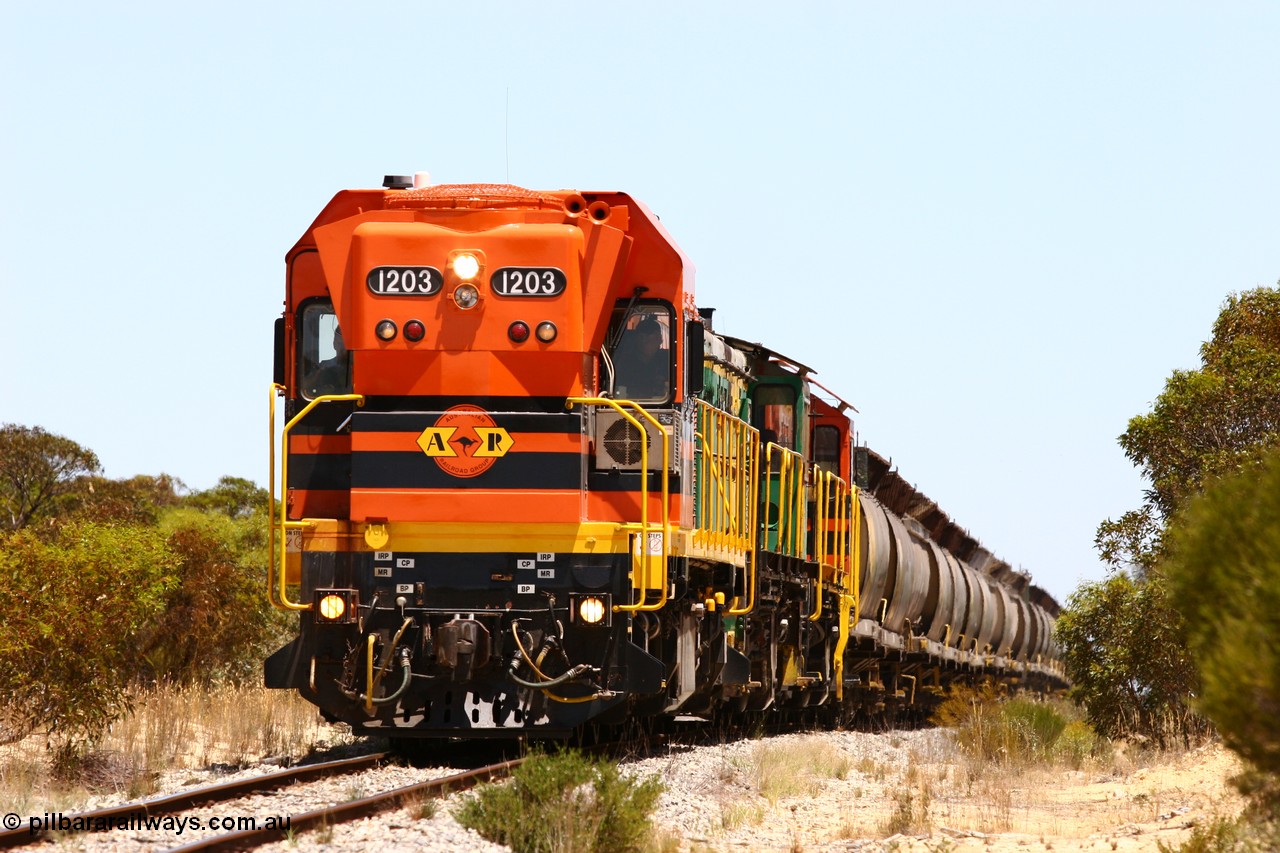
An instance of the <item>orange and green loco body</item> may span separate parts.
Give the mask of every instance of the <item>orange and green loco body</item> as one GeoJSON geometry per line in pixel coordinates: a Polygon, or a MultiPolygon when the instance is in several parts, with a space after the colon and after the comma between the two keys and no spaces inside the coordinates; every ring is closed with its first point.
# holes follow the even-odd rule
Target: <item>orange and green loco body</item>
{"type": "MultiPolygon", "coordinates": [[[[983,596],[968,593],[961,558],[910,565],[893,525],[885,532],[875,486],[903,492],[876,455],[855,451],[847,404],[823,400],[809,370],[758,345],[716,335],[695,301],[693,268],[651,212],[622,192],[531,191],[504,185],[415,186],[391,177],[384,188],[337,194],[287,256],[286,308],[277,323],[275,379],[272,388],[273,604],[299,613],[299,635],[266,662],[267,685],[298,690],[329,716],[365,733],[394,736],[565,735],[589,723],[618,723],[630,716],[704,715],[827,706],[836,717],[908,700],[918,682],[950,683],[956,674],[1004,670],[1023,680],[1056,678],[1035,589],[1006,582],[999,629],[983,622],[983,596]],[[987,632],[964,653],[961,625],[987,632]],[[1003,618],[1015,598],[1027,601],[1021,621],[1003,618]],[[1034,616],[1040,641],[1025,635],[1034,616]],[[963,596],[939,589],[965,583],[963,596]],[[916,631],[926,622],[947,632],[916,631]]],[[[967,543],[944,516],[932,532],[911,527],[920,543],[949,537],[962,556],[967,543]]]]}

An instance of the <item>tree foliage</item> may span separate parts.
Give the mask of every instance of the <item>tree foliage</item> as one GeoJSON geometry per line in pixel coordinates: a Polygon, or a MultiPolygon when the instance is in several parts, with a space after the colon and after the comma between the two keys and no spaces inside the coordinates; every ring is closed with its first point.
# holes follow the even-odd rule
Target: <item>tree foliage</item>
{"type": "Polygon", "coordinates": [[[1214,324],[1212,338],[1201,346],[1202,367],[1195,371],[1174,371],[1150,413],[1132,418],[1119,443],[1151,485],[1145,503],[1160,521],[1168,521],[1189,498],[1200,490],[1207,477],[1233,472],[1255,465],[1268,448],[1280,445],[1280,289],[1262,288],[1230,296],[1214,324]]]}
{"type": "Polygon", "coordinates": [[[54,513],[63,499],[73,491],[83,476],[98,472],[101,466],[95,454],[70,439],[50,433],[39,427],[26,427],[15,424],[4,424],[0,429],[0,501],[5,515],[0,520],[9,531],[21,529],[37,519],[54,513]]]}
{"type": "Polygon", "coordinates": [[[1264,465],[1210,484],[1185,510],[1171,536],[1170,556],[1162,565],[1176,603],[1186,619],[1188,641],[1201,673],[1200,708],[1215,724],[1227,744],[1273,780],[1269,790],[1280,793],[1280,451],[1269,455],[1264,465]]]}
{"type": "Polygon", "coordinates": [[[1056,631],[1074,694],[1085,708],[1088,721],[1101,733],[1110,737],[1141,735],[1163,744],[1204,734],[1207,727],[1188,705],[1197,688],[1197,671],[1182,639],[1182,619],[1170,603],[1166,584],[1158,575],[1142,582],[1122,573],[1117,573],[1100,582],[1085,583],[1074,593],[1057,619],[1056,631]]]}
{"type": "Polygon", "coordinates": [[[247,479],[224,475],[213,488],[193,493],[183,501],[183,505],[207,511],[220,513],[234,519],[246,519],[257,513],[266,513],[268,506],[268,492],[247,479]]]}
{"type": "Polygon", "coordinates": [[[81,487],[66,501],[64,517],[107,523],[155,525],[163,509],[179,504],[182,500],[178,492],[184,487],[180,480],[163,473],[157,476],[141,475],[126,479],[114,480],[99,476],[87,477],[81,487]]]}
{"type": "Polygon", "coordinates": [[[1116,569],[1129,569],[1133,576],[1118,574],[1099,584],[1085,584],[1072,597],[1057,626],[1069,672],[1093,722],[1105,733],[1132,731],[1163,739],[1180,726],[1186,736],[1204,728],[1189,701],[1201,688],[1188,650],[1180,610],[1186,609],[1183,593],[1165,583],[1163,565],[1180,522],[1178,513],[1213,477],[1255,469],[1267,451],[1280,445],[1280,289],[1262,288],[1228,296],[1213,326],[1211,338],[1200,347],[1201,368],[1174,371],[1149,413],[1132,418],[1118,442],[1149,484],[1142,506],[1099,525],[1095,544],[1102,559],[1116,569]]]}
{"type": "Polygon", "coordinates": [[[140,674],[149,679],[207,683],[223,679],[238,681],[257,676],[268,644],[279,637],[282,626],[264,600],[267,554],[266,522],[261,514],[240,518],[190,509],[177,509],[166,513],[159,524],[176,562],[177,583],[166,598],[165,606],[142,642],[143,667],[140,674]]]}
{"type": "Polygon", "coordinates": [[[6,615],[0,625],[0,694],[5,700],[5,735],[9,740],[42,726],[63,746],[91,739],[127,707],[127,691],[141,663],[141,639],[165,606],[168,594],[176,584],[176,561],[159,529],[79,522],[53,527],[28,528],[0,537],[0,611],[6,615]]]}
{"type": "Polygon", "coordinates": [[[187,682],[256,676],[268,645],[280,637],[283,619],[268,605],[263,590],[267,565],[266,492],[248,480],[224,476],[214,488],[187,494],[181,481],[164,474],[116,480],[101,477],[97,456],[74,442],[32,426],[5,425],[0,431],[0,582],[0,731],[0,741],[43,728],[54,746],[69,750],[88,744],[127,707],[128,688],[137,683],[161,679],[187,682]]]}

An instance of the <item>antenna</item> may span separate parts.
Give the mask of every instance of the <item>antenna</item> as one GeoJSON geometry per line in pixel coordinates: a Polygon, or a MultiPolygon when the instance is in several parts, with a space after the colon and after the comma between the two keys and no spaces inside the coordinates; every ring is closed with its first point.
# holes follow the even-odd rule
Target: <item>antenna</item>
{"type": "Polygon", "coordinates": [[[506,88],[506,104],[504,112],[504,153],[506,164],[506,183],[510,184],[509,155],[509,101],[510,89],[508,85],[506,88]]]}

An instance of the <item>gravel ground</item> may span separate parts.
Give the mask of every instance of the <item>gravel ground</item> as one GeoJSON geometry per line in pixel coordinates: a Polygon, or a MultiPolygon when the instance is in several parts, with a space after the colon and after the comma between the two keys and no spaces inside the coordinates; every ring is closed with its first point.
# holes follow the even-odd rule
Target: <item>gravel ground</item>
{"type": "Polygon", "coordinates": [[[701,747],[628,764],[630,772],[660,775],[667,787],[655,815],[654,826],[667,829],[683,850],[702,848],[721,850],[883,850],[879,842],[837,837],[857,827],[851,819],[856,810],[882,812],[880,805],[901,775],[905,774],[913,761],[950,752],[950,734],[937,729],[889,733],[833,732],[782,735],[764,740],[744,740],[717,746],[701,747]],[[774,765],[773,774],[810,775],[808,779],[775,779],[775,786],[790,790],[774,796],[762,792],[760,765],[774,765]],[[787,764],[788,752],[795,763],[787,764]]]}
{"type": "MultiPolygon", "coordinates": [[[[661,777],[666,787],[654,816],[654,850],[663,853],[710,853],[714,851],[820,851],[992,853],[1032,850],[1075,851],[1142,851],[1179,845],[1198,824],[1239,812],[1240,802],[1225,781],[1240,766],[1220,744],[1140,765],[1123,756],[1081,771],[974,769],[958,759],[948,731],[934,729],[883,733],[835,732],[790,735],[701,747],[671,746],[661,755],[623,764],[627,774],[661,777]]],[[[371,818],[302,833],[261,849],[282,853],[341,850],[504,851],[457,823],[452,816],[467,793],[439,802],[421,803],[371,818]]],[[[453,769],[391,766],[193,811],[190,816],[270,817],[298,813],[443,775],[453,769]]],[[[174,848],[205,835],[188,826],[183,832],[135,830],[72,836],[56,843],[59,850],[134,853],[174,848]]],[[[181,772],[161,781],[164,794],[212,781],[214,774],[181,772]]],[[[215,776],[222,781],[274,771],[273,764],[215,776]]]]}
{"type": "MultiPolygon", "coordinates": [[[[669,853],[776,851],[783,853],[979,853],[1157,851],[1161,844],[1175,850],[1198,825],[1238,814],[1242,803],[1226,780],[1240,769],[1238,761],[1219,744],[1184,753],[1129,758],[1122,754],[1086,769],[973,767],[957,757],[949,732],[935,729],[884,733],[836,732],[792,735],[701,747],[671,747],[665,755],[623,764],[627,773],[660,776],[666,785],[654,817],[654,850],[669,853]]],[[[465,793],[441,803],[429,820],[405,811],[301,836],[297,841],[272,846],[273,852],[411,848],[426,851],[505,851],[459,826],[451,817],[465,793]]]]}
{"type": "MultiPolygon", "coordinates": [[[[915,755],[933,754],[946,747],[948,734],[934,730],[881,735],[845,732],[780,736],[763,741],[745,740],[716,746],[671,748],[666,755],[625,763],[624,771],[637,776],[659,775],[666,786],[653,820],[658,841],[666,850],[888,850],[882,843],[840,840],[832,847],[819,839],[840,831],[841,820],[849,805],[840,797],[803,795],[781,799],[775,804],[758,792],[754,772],[763,749],[803,754],[806,749],[846,758],[846,780],[865,775],[854,769],[860,765],[873,772],[862,782],[871,803],[874,792],[886,790],[895,774],[903,772],[915,755]]],[[[393,840],[396,847],[427,851],[505,851],[510,848],[488,842],[456,823],[452,816],[465,794],[444,800],[429,820],[418,819],[411,809],[345,824],[262,849],[280,853],[295,851],[368,850],[393,840]]]]}

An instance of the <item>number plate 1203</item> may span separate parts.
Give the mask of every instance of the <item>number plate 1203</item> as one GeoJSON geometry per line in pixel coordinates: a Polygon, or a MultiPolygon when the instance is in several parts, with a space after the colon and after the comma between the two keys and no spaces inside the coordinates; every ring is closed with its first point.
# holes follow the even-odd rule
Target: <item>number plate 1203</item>
{"type": "Polygon", "coordinates": [[[491,288],[496,295],[507,297],[552,297],[565,292],[567,280],[564,272],[556,268],[534,267],[503,267],[494,272],[490,280],[491,288]]]}
{"type": "Polygon", "coordinates": [[[402,296],[430,296],[440,292],[444,283],[443,274],[436,268],[427,266],[415,267],[379,266],[370,270],[366,278],[368,290],[377,295],[402,296]]]}

